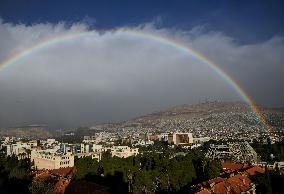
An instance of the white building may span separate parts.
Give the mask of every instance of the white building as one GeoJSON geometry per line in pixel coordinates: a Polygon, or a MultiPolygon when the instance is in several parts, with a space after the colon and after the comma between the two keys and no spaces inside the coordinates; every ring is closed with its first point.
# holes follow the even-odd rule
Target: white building
{"type": "Polygon", "coordinates": [[[115,156],[123,158],[125,158],[135,155],[139,154],[138,148],[131,148],[127,146],[115,146],[111,148],[111,153],[112,157],[115,156]]]}
{"type": "Polygon", "coordinates": [[[9,144],[5,145],[7,149],[6,148],[6,152],[7,156],[16,155],[14,156],[19,156],[21,153],[21,158],[18,159],[22,159],[25,158],[24,156],[23,158],[23,154],[27,154],[26,155],[27,158],[28,156],[28,151],[26,150],[31,150],[31,149],[36,147],[37,145],[37,141],[22,142],[21,141],[17,142],[13,144],[9,144]]]}
{"type": "Polygon", "coordinates": [[[94,144],[93,143],[93,148],[92,146],[93,152],[102,152],[104,149],[102,145],[94,144]]]}
{"type": "Polygon", "coordinates": [[[34,167],[39,170],[42,169],[56,169],[68,167],[73,167],[74,165],[74,156],[73,154],[69,152],[65,154],[54,152],[51,150],[32,150],[31,155],[31,160],[34,164],[34,167]]]}
{"type": "Polygon", "coordinates": [[[80,152],[83,153],[85,152],[85,144],[81,143],[80,148],[80,152]]]}
{"type": "Polygon", "coordinates": [[[137,143],[133,144],[133,146],[144,146],[153,145],[154,143],[154,141],[149,140],[145,140],[139,139],[137,143]]]}
{"type": "Polygon", "coordinates": [[[46,142],[47,144],[51,145],[52,144],[57,143],[59,142],[54,139],[47,139],[46,142]]]}
{"type": "Polygon", "coordinates": [[[193,138],[193,142],[196,144],[202,144],[210,140],[210,137],[199,137],[197,138],[193,138]]]}

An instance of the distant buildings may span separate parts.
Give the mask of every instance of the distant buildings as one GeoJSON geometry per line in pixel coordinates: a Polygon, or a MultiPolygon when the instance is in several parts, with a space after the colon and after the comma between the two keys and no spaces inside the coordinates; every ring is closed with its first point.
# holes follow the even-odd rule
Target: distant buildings
{"type": "Polygon", "coordinates": [[[81,152],[77,154],[76,155],[76,156],[81,158],[82,157],[90,156],[94,159],[100,160],[103,152],[105,152],[109,151],[112,157],[116,156],[117,157],[126,158],[135,155],[139,154],[138,148],[131,148],[128,146],[106,146],[94,144],[86,144],[82,143],[81,146],[81,152]]]}
{"type": "MultiPolygon", "coordinates": [[[[100,161],[105,152],[109,152],[111,156],[125,158],[139,154],[139,147],[153,145],[155,141],[161,141],[169,143],[169,147],[173,147],[180,145],[187,149],[193,149],[212,139],[212,135],[217,135],[220,133],[227,138],[231,138],[236,131],[230,131],[233,133],[227,133],[230,128],[223,128],[219,130],[207,129],[201,130],[201,128],[197,128],[193,130],[187,127],[192,125],[191,121],[180,119],[176,120],[161,120],[157,123],[153,123],[156,127],[163,128],[163,130],[154,131],[155,128],[145,128],[139,125],[132,127],[119,128],[115,130],[101,130],[91,133],[90,136],[84,136],[83,141],[75,143],[66,143],[60,142],[53,138],[37,141],[21,141],[21,139],[11,138],[6,138],[2,141],[1,148],[6,147],[7,156],[16,155],[19,159],[30,158],[35,164],[36,168],[41,169],[45,168],[52,169],[73,166],[74,164],[74,157],[90,157],[99,161],[100,161]],[[167,123],[171,123],[170,127],[166,129],[167,123]],[[183,130],[178,130],[177,126],[183,130]],[[199,131],[201,133],[196,133],[195,131],[199,131]],[[171,132],[167,130],[171,128],[171,132]],[[202,132],[207,131],[207,133],[202,132]]],[[[257,154],[249,144],[248,142],[242,142],[238,143],[229,143],[218,145],[211,144],[206,156],[212,159],[231,159],[236,162],[248,162],[255,163],[257,160],[257,154]]],[[[205,123],[210,122],[202,118],[195,120],[201,123],[205,123]]],[[[215,122],[215,117],[212,117],[211,122],[215,122]]],[[[226,118],[222,114],[222,118],[226,118]]],[[[217,114],[216,117],[221,115],[217,114]]]]}
{"type": "Polygon", "coordinates": [[[2,144],[2,147],[6,147],[6,155],[9,156],[14,155],[18,157],[18,159],[30,158],[30,151],[38,146],[38,141],[34,140],[33,140],[31,141],[24,142],[20,141],[13,143],[6,142],[5,144],[2,144]]]}
{"type": "Polygon", "coordinates": [[[94,136],[84,136],[83,139],[83,143],[95,143],[96,141],[96,137],[94,136]]]}
{"type": "Polygon", "coordinates": [[[131,145],[136,146],[147,146],[155,144],[154,143],[154,141],[148,140],[144,140],[140,139],[135,143],[131,145]]]}

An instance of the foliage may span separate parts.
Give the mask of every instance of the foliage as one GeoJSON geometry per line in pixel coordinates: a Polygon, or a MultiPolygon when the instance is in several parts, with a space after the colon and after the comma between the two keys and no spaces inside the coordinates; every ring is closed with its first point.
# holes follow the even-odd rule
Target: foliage
{"type": "Polygon", "coordinates": [[[85,158],[76,159],[75,161],[75,165],[77,170],[75,175],[75,179],[80,179],[84,178],[87,174],[96,172],[99,166],[98,167],[98,162],[90,157],[83,157],[85,158]]]}
{"type": "MultiPolygon", "coordinates": [[[[81,179],[95,182],[96,183],[100,182],[111,188],[117,188],[113,191],[124,190],[135,193],[145,193],[178,192],[195,182],[218,176],[220,174],[221,170],[219,162],[207,160],[200,151],[194,151],[189,152],[184,156],[178,156],[174,157],[170,150],[165,146],[161,144],[158,144],[159,149],[163,149],[164,153],[146,152],[139,155],[126,158],[110,157],[103,157],[100,163],[88,157],[75,160],[75,164],[77,171],[75,176],[77,180],[81,179]],[[101,181],[104,178],[110,180],[113,184],[111,185],[105,182],[101,181]],[[115,185],[116,182],[120,182],[122,184],[115,185]]],[[[179,147],[176,151],[181,151],[179,147]]]]}
{"type": "Polygon", "coordinates": [[[29,191],[33,194],[40,194],[38,193],[47,194],[51,194],[52,192],[53,185],[54,185],[50,180],[46,179],[38,179],[40,180],[32,181],[32,182],[29,186],[29,191]]]}
{"type": "Polygon", "coordinates": [[[271,163],[273,163],[276,161],[283,161],[284,159],[284,141],[273,143],[275,144],[271,144],[269,140],[267,144],[265,144],[256,142],[255,140],[252,144],[252,146],[260,157],[261,160],[264,161],[271,163]],[[271,157],[271,153],[274,157],[272,159],[271,157]]]}
{"type": "Polygon", "coordinates": [[[278,167],[276,167],[273,171],[269,170],[266,169],[266,172],[264,177],[262,174],[256,174],[255,176],[251,177],[252,181],[256,184],[256,193],[263,194],[282,193],[283,193],[283,185],[284,179],[283,174],[282,176],[278,167]]]}
{"type": "Polygon", "coordinates": [[[29,159],[19,160],[14,156],[10,156],[6,157],[5,155],[1,154],[0,157],[0,189],[1,193],[5,193],[9,194],[10,193],[18,193],[20,194],[29,193],[28,188],[28,186],[31,180],[29,174],[30,167],[30,163],[29,159]],[[17,185],[16,187],[14,186],[17,185]]]}

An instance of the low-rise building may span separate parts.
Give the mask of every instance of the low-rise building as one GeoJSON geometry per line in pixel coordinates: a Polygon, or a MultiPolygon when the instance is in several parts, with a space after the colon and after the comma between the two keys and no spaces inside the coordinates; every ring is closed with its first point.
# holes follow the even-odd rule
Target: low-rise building
{"type": "Polygon", "coordinates": [[[31,161],[33,162],[35,169],[39,169],[37,170],[44,169],[56,169],[68,167],[73,167],[74,165],[74,156],[72,153],[68,152],[66,154],[55,152],[53,152],[49,150],[32,150],[31,155],[31,161]]]}
{"type": "Polygon", "coordinates": [[[148,140],[144,140],[140,139],[135,143],[134,142],[133,146],[147,146],[155,144],[154,143],[154,141],[148,140]]]}
{"type": "Polygon", "coordinates": [[[94,144],[93,144],[92,148],[93,152],[102,152],[104,149],[102,145],[94,144]]]}
{"type": "Polygon", "coordinates": [[[127,158],[128,157],[139,154],[138,148],[131,148],[127,146],[113,146],[115,147],[111,148],[111,153],[112,157],[115,156],[123,158],[127,158]]]}
{"type": "Polygon", "coordinates": [[[26,142],[18,141],[18,142],[11,144],[2,145],[6,147],[6,155],[9,156],[14,155],[18,157],[18,159],[20,159],[29,158],[30,154],[29,154],[31,150],[35,148],[38,144],[37,145],[37,141],[32,141],[26,142]]]}

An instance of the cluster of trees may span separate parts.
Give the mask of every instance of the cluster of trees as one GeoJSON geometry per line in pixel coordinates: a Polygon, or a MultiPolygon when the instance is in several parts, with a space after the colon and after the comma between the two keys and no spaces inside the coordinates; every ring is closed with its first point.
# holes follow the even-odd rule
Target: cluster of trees
{"type": "Polygon", "coordinates": [[[251,144],[254,149],[255,150],[262,161],[265,161],[270,163],[274,163],[276,161],[284,161],[284,141],[278,142],[273,143],[275,144],[271,144],[270,139],[268,139],[266,144],[260,143],[256,141],[255,141],[251,144]]]}
{"type": "Polygon", "coordinates": [[[19,193],[23,194],[25,193],[29,193],[28,185],[31,183],[30,170],[30,160],[28,159],[18,160],[18,158],[14,156],[9,157],[11,156],[6,157],[3,153],[1,153],[0,158],[0,193],[7,193],[5,194],[14,193],[19,193]]]}
{"type": "Polygon", "coordinates": [[[261,174],[256,174],[255,176],[251,177],[252,181],[256,184],[256,193],[264,193],[268,194],[279,193],[283,193],[283,187],[284,177],[282,173],[282,176],[280,170],[277,166],[276,168],[271,171],[271,170],[268,171],[266,167],[266,171],[265,175],[261,174]]]}
{"type": "Polygon", "coordinates": [[[85,180],[101,184],[110,188],[110,192],[115,193],[119,192],[123,193],[181,193],[184,191],[189,191],[192,184],[218,176],[221,171],[221,164],[217,161],[211,161],[205,158],[203,154],[198,150],[193,150],[183,155],[179,155],[173,156],[172,154],[173,150],[169,150],[162,146],[164,145],[159,145],[162,149],[166,149],[161,153],[151,152],[145,152],[139,155],[126,158],[110,157],[106,153],[100,162],[98,162],[88,157],[75,160],[75,165],[77,169],[75,176],[75,180],[85,180]]]}
{"type": "Polygon", "coordinates": [[[49,177],[45,177],[41,178],[34,180],[30,183],[28,187],[30,192],[30,193],[35,194],[51,194],[53,191],[54,186],[56,182],[56,180],[49,177]]]}
{"type": "MultiPolygon", "coordinates": [[[[255,183],[257,187],[256,188],[257,192],[262,193],[282,193],[283,189],[282,185],[284,181],[283,171],[281,176],[281,170],[280,170],[277,165],[276,168],[272,171],[273,172],[269,171],[264,175],[266,176],[258,175],[254,176],[252,179],[254,183],[255,183]]],[[[252,143],[252,147],[254,148],[261,160],[267,162],[273,165],[275,161],[284,161],[284,141],[278,142],[273,143],[275,144],[271,144],[270,139],[267,139],[267,143],[265,144],[255,141],[252,143]]]]}

